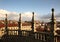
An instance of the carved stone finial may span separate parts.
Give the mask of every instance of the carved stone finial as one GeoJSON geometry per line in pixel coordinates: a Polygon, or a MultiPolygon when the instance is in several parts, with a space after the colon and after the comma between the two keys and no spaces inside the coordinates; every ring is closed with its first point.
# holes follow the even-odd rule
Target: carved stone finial
{"type": "Polygon", "coordinates": [[[52,8],[52,13],[54,10],[54,8],[52,8]]]}

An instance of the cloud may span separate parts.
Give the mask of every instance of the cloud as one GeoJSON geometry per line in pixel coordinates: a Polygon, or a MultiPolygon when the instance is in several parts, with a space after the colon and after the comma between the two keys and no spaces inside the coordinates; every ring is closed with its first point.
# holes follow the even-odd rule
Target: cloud
{"type": "MultiPolygon", "coordinates": [[[[0,9],[0,20],[5,18],[5,14],[7,14],[8,20],[18,20],[19,18],[19,13],[15,12],[11,12],[6,10],[0,9]]],[[[32,17],[32,12],[23,12],[22,14],[21,12],[22,17],[22,21],[31,21],[32,17]]],[[[35,20],[39,20],[39,15],[36,13],[34,13],[35,20]]]]}
{"type": "MultiPolygon", "coordinates": [[[[51,17],[51,13],[50,13],[46,15],[44,15],[41,17],[43,21],[46,21],[44,22],[49,21],[50,21],[51,17]]],[[[55,15],[56,21],[60,21],[60,13],[55,13],[55,15]]]]}
{"type": "Polygon", "coordinates": [[[51,14],[46,14],[48,15],[44,15],[40,18],[46,19],[51,18],[51,14]]]}
{"type": "Polygon", "coordinates": [[[56,16],[55,16],[57,21],[60,21],[60,13],[57,13],[56,16]]]}
{"type": "MultiPolygon", "coordinates": [[[[28,21],[32,19],[32,12],[26,12],[22,13],[22,19],[26,21],[27,20],[28,21]]],[[[34,13],[34,19],[37,20],[38,20],[38,16],[40,16],[38,14],[34,13]]]]}
{"type": "Polygon", "coordinates": [[[9,14],[10,12],[6,10],[0,9],[0,14],[9,14]]]}
{"type": "Polygon", "coordinates": [[[11,20],[16,19],[14,18],[18,16],[16,12],[11,12],[6,10],[0,9],[0,20],[5,18],[5,14],[7,14],[8,19],[13,19],[11,20]]]}
{"type": "Polygon", "coordinates": [[[18,13],[14,12],[10,12],[10,14],[8,14],[8,19],[11,20],[18,20],[18,16],[19,18],[18,13]]]}
{"type": "Polygon", "coordinates": [[[2,17],[2,18],[6,16],[3,14],[9,14],[11,12],[1,9],[0,10],[0,17],[2,17]]]}
{"type": "MultiPolygon", "coordinates": [[[[5,14],[9,15],[8,16],[8,20],[18,20],[19,18],[19,13],[15,12],[11,12],[3,9],[0,9],[0,20],[5,19],[5,14]]],[[[48,22],[50,21],[51,17],[51,13],[50,13],[46,15],[44,15],[40,17],[40,15],[34,12],[34,19],[37,20],[48,22]]],[[[24,12],[20,14],[22,15],[22,21],[31,21],[32,17],[32,12],[24,12]]],[[[56,20],[59,21],[60,21],[60,13],[55,13],[56,20]]]]}
{"type": "Polygon", "coordinates": [[[58,18],[60,18],[60,13],[57,13],[56,16],[58,18]]]}

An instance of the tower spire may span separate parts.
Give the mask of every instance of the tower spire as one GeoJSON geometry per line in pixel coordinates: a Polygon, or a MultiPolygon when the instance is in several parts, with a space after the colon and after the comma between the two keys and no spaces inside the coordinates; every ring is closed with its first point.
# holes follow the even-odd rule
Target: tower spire
{"type": "Polygon", "coordinates": [[[56,22],[54,14],[54,9],[53,7],[51,11],[52,11],[51,23],[51,41],[54,42],[54,38],[56,26],[56,22]]]}
{"type": "Polygon", "coordinates": [[[18,25],[19,27],[18,33],[20,36],[21,32],[20,34],[22,24],[21,26],[21,14],[20,12],[19,17],[18,25]]]}
{"type": "Polygon", "coordinates": [[[21,12],[19,15],[19,28],[21,31],[21,12]]]}
{"type": "Polygon", "coordinates": [[[7,18],[7,14],[5,14],[6,18],[5,19],[5,28],[6,32],[5,30],[6,34],[8,34],[7,25],[7,21],[8,23],[7,18]]]}
{"type": "Polygon", "coordinates": [[[54,19],[55,21],[54,16],[54,8],[51,9],[52,13],[51,22],[51,32],[55,31],[54,30],[54,23],[55,25],[54,19]]]}
{"type": "Polygon", "coordinates": [[[32,32],[34,32],[34,12],[32,12],[32,32]]]}

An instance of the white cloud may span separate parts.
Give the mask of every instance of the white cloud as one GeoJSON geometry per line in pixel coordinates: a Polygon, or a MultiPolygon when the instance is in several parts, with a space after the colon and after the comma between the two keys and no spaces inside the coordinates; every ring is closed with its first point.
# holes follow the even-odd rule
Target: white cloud
{"type": "Polygon", "coordinates": [[[9,14],[10,12],[6,10],[0,9],[0,14],[9,14]]]}
{"type": "MultiPolygon", "coordinates": [[[[31,22],[32,16],[32,12],[25,12],[23,13],[22,14],[22,20],[26,20],[29,21],[30,20],[31,22]]],[[[39,15],[36,13],[34,13],[34,18],[35,20],[39,20],[39,15]]]]}
{"type": "Polygon", "coordinates": [[[22,14],[22,17],[26,17],[31,18],[32,17],[32,13],[30,12],[25,12],[20,14],[22,14]]]}
{"type": "Polygon", "coordinates": [[[16,16],[17,18],[17,13],[15,12],[11,12],[6,10],[0,9],[0,20],[5,18],[5,14],[7,14],[8,18],[9,19],[13,19],[11,20],[15,19],[16,16]]]}
{"type": "Polygon", "coordinates": [[[11,12],[1,9],[0,10],[0,17],[3,17],[1,18],[5,17],[5,14],[9,14],[11,12]]]}
{"type": "MultiPolygon", "coordinates": [[[[11,12],[6,10],[0,9],[0,20],[3,19],[5,19],[5,14],[9,15],[8,16],[8,19],[11,20],[18,20],[19,18],[19,13],[15,12],[11,12]]],[[[34,12],[34,16],[35,14],[34,19],[36,20],[45,21],[47,21],[45,22],[50,21],[51,17],[51,14],[50,13],[46,15],[43,15],[41,18],[40,15],[34,12]]],[[[22,21],[29,21],[30,20],[31,22],[32,16],[32,12],[24,12],[20,14],[22,15],[22,21]]],[[[59,20],[60,22],[60,13],[57,13],[55,16],[58,22],[59,20]]]]}
{"type": "MultiPolygon", "coordinates": [[[[5,14],[7,14],[9,20],[18,20],[19,16],[20,15],[16,12],[11,12],[6,10],[0,9],[0,20],[5,18],[5,14]]],[[[28,21],[32,19],[32,12],[25,12],[21,13],[22,17],[23,22],[24,21],[28,21]]],[[[39,19],[39,15],[35,13],[34,12],[35,16],[35,21],[37,19],[38,20],[39,19]]]]}
{"type": "MultiPolygon", "coordinates": [[[[48,15],[44,15],[40,18],[42,18],[42,20],[46,22],[51,20],[51,14],[46,14],[48,15]]],[[[56,13],[54,14],[55,16],[56,21],[60,21],[60,13],[56,13]]]]}

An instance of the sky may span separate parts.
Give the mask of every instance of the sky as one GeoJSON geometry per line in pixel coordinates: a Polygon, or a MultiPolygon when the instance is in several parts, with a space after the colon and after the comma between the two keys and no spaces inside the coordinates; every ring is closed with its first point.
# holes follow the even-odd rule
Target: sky
{"type": "MultiPolygon", "coordinates": [[[[54,8],[55,9],[55,13],[60,13],[60,7],[59,3],[60,5],[60,0],[0,0],[0,10],[3,10],[4,12],[7,11],[12,12],[16,13],[14,12],[19,13],[24,13],[22,12],[26,13],[30,12],[34,12],[39,16],[41,17],[42,16],[49,15],[47,14],[51,13],[51,9],[54,8]]],[[[38,18],[39,18],[40,17],[38,17],[38,18]]]]}

